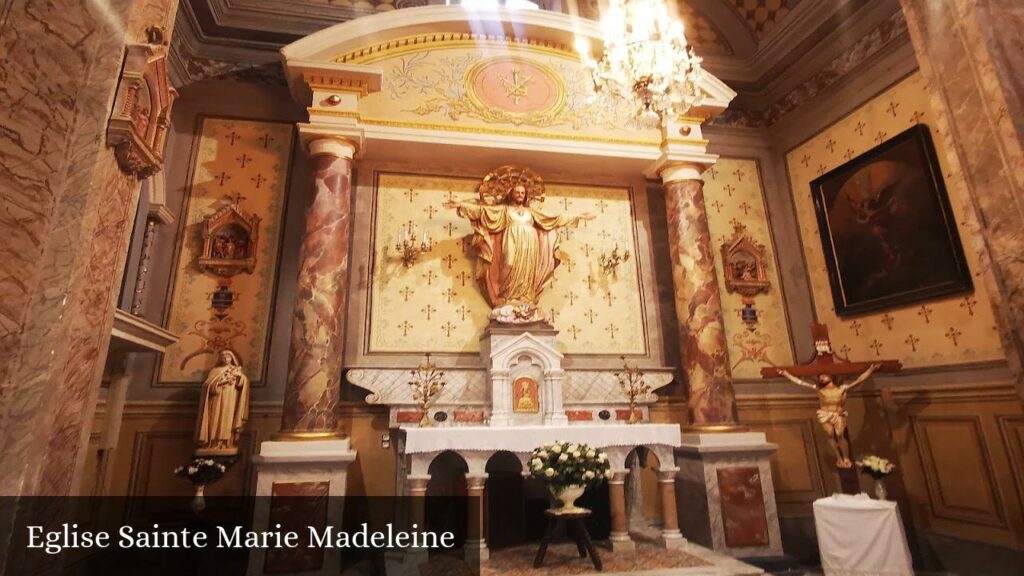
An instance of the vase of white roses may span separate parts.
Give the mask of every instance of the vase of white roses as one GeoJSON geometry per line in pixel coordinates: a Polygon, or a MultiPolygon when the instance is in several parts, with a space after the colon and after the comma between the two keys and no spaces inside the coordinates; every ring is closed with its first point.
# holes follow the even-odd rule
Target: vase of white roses
{"type": "Polygon", "coordinates": [[[205,486],[214,483],[223,477],[233,460],[217,461],[212,459],[194,458],[189,464],[175,468],[174,474],[191,482],[195,488],[195,493],[190,508],[197,513],[205,508],[205,486]]]}
{"type": "Polygon", "coordinates": [[[585,444],[560,442],[556,442],[535,448],[529,462],[529,469],[532,476],[545,482],[553,496],[563,503],[558,513],[570,513],[582,510],[575,505],[575,500],[581,497],[587,486],[596,486],[610,478],[612,474],[607,456],[604,452],[585,444]]]}
{"type": "Polygon", "coordinates": [[[886,459],[875,455],[869,455],[856,462],[862,473],[870,475],[875,481],[875,495],[878,500],[887,500],[887,491],[883,480],[888,476],[892,474],[896,467],[893,463],[886,459]]]}

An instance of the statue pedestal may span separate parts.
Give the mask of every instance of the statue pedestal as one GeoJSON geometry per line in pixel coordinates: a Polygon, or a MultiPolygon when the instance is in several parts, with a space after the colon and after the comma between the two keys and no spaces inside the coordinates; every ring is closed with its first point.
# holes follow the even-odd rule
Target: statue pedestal
{"type": "Polygon", "coordinates": [[[491,402],[490,426],[537,425],[566,425],[568,421],[563,404],[562,382],[565,376],[561,363],[564,356],[557,350],[555,341],[558,331],[544,322],[527,324],[506,324],[492,323],[485,331],[481,341],[481,356],[487,368],[491,402]]]}
{"type": "MultiPolygon", "coordinates": [[[[310,525],[310,517],[325,517],[325,525],[341,526],[348,467],[357,456],[348,439],[333,440],[269,441],[261,443],[260,454],[253,458],[257,475],[252,530],[267,530],[275,523],[295,523],[300,526],[310,525]],[[326,506],[326,516],[320,508],[326,506]]],[[[248,574],[280,573],[282,565],[287,563],[292,571],[307,574],[340,574],[341,551],[335,547],[322,550],[314,548],[297,560],[293,555],[284,556],[273,549],[254,549],[250,552],[248,574]]]]}
{"type": "Polygon", "coordinates": [[[696,543],[736,557],[764,557],[781,556],[783,552],[769,458],[777,450],[777,445],[767,442],[764,433],[682,433],[681,447],[675,448],[675,462],[679,469],[677,486],[680,493],[680,526],[686,538],[696,543]]]}

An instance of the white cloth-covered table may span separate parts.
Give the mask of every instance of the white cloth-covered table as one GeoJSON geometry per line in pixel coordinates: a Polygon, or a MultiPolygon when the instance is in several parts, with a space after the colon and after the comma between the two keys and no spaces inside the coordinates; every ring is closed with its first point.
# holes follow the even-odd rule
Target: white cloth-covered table
{"type": "Polygon", "coordinates": [[[666,424],[647,424],[625,425],[608,424],[604,425],[528,426],[504,427],[443,427],[402,429],[406,436],[404,452],[408,454],[441,452],[447,450],[461,450],[484,451],[505,450],[515,453],[528,453],[540,445],[558,441],[584,443],[597,448],[620,446],[626,447],[660,445],[672,447],[680,446],[681,437],[679,425],[666,424]]]}
{"type": "Polygon", "coordinates": [[[903,528],[895,502],[874,500],[863,493],[854,496],[839,494],[816,500],[813,504],[814,517],[823,570],[826,576],[913,576],[912,562],[903,528]]]}

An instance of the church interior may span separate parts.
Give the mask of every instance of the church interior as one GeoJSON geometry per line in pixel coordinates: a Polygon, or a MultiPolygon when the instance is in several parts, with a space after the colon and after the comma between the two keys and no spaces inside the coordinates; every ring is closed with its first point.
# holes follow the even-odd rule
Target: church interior
{"type": "MultiPolygon", "coordinates": [[[[1024,3],[1013,0],[208,0],[0,0],[0,495],[15,499],[38,496],[175,497],[186,503],[220,496],[269,497],[252,522],[274,518],[274,498],[286,496],[476,497],[460,524],[465,550],[489,573],[579,574],[593,566],[554,546],[544,567],[530,564],[545,532],[545,510],[565,492],[544,480],[541,446],[593,447],[602,467],[579,501],[607,573],[706,574],[1018,574],[1024,558],[1024,155],[1024,3]],[[841,571],[864,537],[860,571],[841,571]],[[883,547],[894,567],[871,569],[883,547]]],[[[249,574],[340,573],[333,557],[286,557],[263,551],[249,555],[249,574]]],[[[11,526],[15,513],[1,506],[0,526],[11,526]]],[[[21,573],[1,559],[0,574],[21,573]]]]}

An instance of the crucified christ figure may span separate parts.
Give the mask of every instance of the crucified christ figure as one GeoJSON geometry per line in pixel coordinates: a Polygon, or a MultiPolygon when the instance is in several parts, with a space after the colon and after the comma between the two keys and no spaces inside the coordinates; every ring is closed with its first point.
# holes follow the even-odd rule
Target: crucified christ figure
{"type": "Polygon", "coordinates": [[[874,363],[854,380],[848,384],[842,384],[838,377],[825,373],[817,374],[817,384],[803,380],[782,369],[778,369],[778,373],[795,384],[815,390],[818,394],[820,407],[817,411],[817,416],[828,437],[831,444],[837,456],[837,466],[841,468],[850,468],[853,464],[851,460],[847,427],[848,412],[845,407],[848,391],[859,385],[881,367],[882,363],[874,363]]]}

